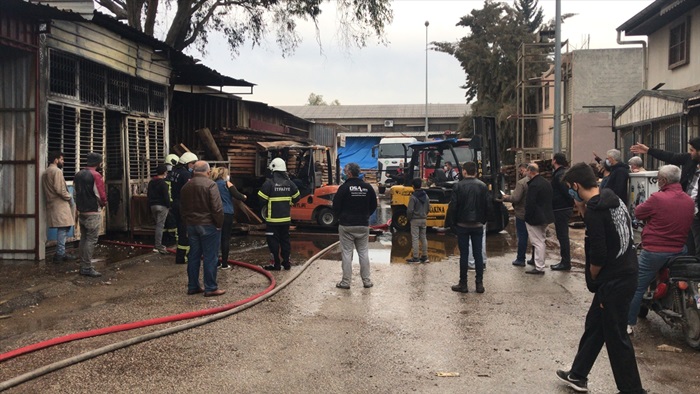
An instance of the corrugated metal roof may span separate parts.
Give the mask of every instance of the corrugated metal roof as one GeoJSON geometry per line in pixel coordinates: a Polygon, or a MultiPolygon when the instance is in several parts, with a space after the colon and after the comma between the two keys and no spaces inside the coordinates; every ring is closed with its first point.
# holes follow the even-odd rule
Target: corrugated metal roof
{"type": "Polygon", "coordinates": [[[93,0],[29,0],[30,2],[52,6],[61,10],[68,11],[79,14],[87,20],[91,20],[93,15],[94,9],[94,5],[93,0]]]}
{"type": "MultiPolygon", "coordinates": [[[[425,117],[425,104],[409,104],[407,105],[339,105],[317,106],[279,106],[278,108],[302,118],[311,120],[322,119],[357,119],[370,118],[383,119],[420,118],[425,117]]],[[[428,118],[445,118],[460,117],[470,112],[470,105],[466,104],[428,104],[428,118]]]]}
{"type": "Polygon", "coordinates": [[[700,6],[700,2],[696,0],[657,0],[625,22],[616,29],[618,31],[624,31],[626,36],[641,35],[649,35],[688,12],[695,7],[700,6]]]}

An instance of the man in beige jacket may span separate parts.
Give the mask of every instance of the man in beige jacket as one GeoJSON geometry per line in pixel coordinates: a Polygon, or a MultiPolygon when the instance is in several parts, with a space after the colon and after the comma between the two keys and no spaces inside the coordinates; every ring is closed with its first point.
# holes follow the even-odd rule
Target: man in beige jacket
{"type": "Polygon", "coordinates": [[[48,158],[49,165],[42,179],[43,187],[46,198],[46,212],[47,224],[49,228],[56,228],[57,232],[57,241],[56,252],[53,258],[53,263],[59,263],[65,261],[74,261],[76,257],[66,253],[65,248],[66,239],[71,226],[75,225],[72,197],[68,191],[62,170],[64,163],[63,153],[59,152],[50,152],[48,158]]]}
{"type": "Polygon", "coordinates": [[[527,183],[530,179],[527,170],[527,164],[522,163],[517,167],[521,178],[516,184],[516,188],[512,194],[503,196],[503,201],[512,203],[515,215],[515,222],[517,241],[517,258],[511,263],[516,266],[525,266],[526,252],[528,241],[528,234],[525,221],[525,204],[528,184],[527,183]]]}

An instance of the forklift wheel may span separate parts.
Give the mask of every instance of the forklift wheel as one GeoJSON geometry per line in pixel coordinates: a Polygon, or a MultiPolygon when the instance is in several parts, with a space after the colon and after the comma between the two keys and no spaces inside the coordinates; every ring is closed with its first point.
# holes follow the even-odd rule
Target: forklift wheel
{"type": "Polygon", "coordinates": [[[337,223],[337,219],[333,210],[329,208],[321,208],[317,215],[317,222],[320,226],[327,227],[334,227],[337,223]]]}
{"type": "Polygon", "coordinates": [[[392,226],[400,231],[410,231],[410,223],[407,217],[406,211],[406,207],[399,207],[395,209],[394,208],[394,212],[392,216],[392,226]]]}

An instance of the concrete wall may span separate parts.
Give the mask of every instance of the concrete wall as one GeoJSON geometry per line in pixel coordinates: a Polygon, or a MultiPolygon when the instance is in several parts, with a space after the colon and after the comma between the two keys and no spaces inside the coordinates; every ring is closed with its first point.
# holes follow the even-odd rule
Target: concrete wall
{"type": "Polygon", "coordinates": [[[572,134],[572,150],[570,159],[572,163],[581,162],[589,163],[595,159],[592,152],[596,152],[600,157],[604,158],[607,150],[614,148],[614,134],[611,127],[612,117],[612,112],[596,112],[591,113],[577,113],[572,115],[572,123],[576,125],[575,131],[572,134]]]}
{"type": "Polygon", "coordinates": [[[683,89],[700,85],[700,7],[696,7],[690,13],[663,27],[648,37],[649,53],[649,73],[648,90],[660,83],[666,83],[661,89],[683,89]],[[689,15],[690,17],[690,38],[689,63],[671,70],[668,67],[670,28],[689,15]]]}

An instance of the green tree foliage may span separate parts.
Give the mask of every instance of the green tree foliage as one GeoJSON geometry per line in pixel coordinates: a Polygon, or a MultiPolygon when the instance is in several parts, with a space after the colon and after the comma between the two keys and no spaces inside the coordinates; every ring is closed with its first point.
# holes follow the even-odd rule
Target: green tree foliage
{"type": "MultiPolygon", "coordinates": [[[[309,96],[307,100],[307,106],[325,106],[330,105],[323,99],[323,95],[318,95],[312,92],[309,96]]],[[[329,104],[331,105],[341,105],[340,101],[336,99],[329,104]]]]}
{"type": "Polygon", "coordinates": [[[515,9],[521,16],[528,27],[528,31],[533,34],[542,25],[543,19],[543,12],[542,8],[538,4],[538,0],[516,0],[514,4],[515,9]]]}
{"type": "MultiPolygon", "coordinates": [[[[300,41],[296,29],[298,20],[312,20],[316,25],[318,30],[317,20],[322,11],[321,5],[325,0],[94,0],[99,4],[111,12],[119,19],[126,20],[129,25],[152,36],[158,27],[167,30],[164,41],[176,49],[182,50],[193,45],[201,52],[205,54],[210,33],[218,32],[225,36],[233,54],[238,54],[238,48],[246,42],[258,45],[267,34],[273,34],[284,55],[292,54],[300,41]]],[[[365,47],[368,39],[375,36],[384,41],[385,27],[393,21],[393,15],[389,0],[335,0],[340,25],[338,30],[341,42],[347,46],[365,47]]]]}
{"type": "MultiPolygon", "coordinates": [[[[516,135],[517,121],[512,115],[517,114],[517,73],[519,51],[522,43],[532,43],[536,39],[522,14],[516,9],[505,3],[485,0],[483,9],[473,9],[470,14],[462,17],[456,25],[470,29],[469,34],[456,42],[434,42],[437,51],[448,53],[458,59],[467,77],[464,85],[466,101],[471,103],[471,116],[492,116],[496,118],[498,133],[498,141],[503,157],[507,159],[506,149],[516,146],[516,135]]],[[[548,67],[542,63],[530,62],[530,69],[525,72],[525,78],[536,76],[548,67]]],[[[461,132],[467,135],[471,134],[471,122],[467,117],[461,124],[461,132]]],[[[527,106],[536,108],[537,92],[530,92],[528,96],[527,106]]],[[[536,133],[530,131],[526,136],[526,141],[532,141],[536,133]]]]}

